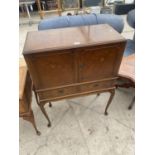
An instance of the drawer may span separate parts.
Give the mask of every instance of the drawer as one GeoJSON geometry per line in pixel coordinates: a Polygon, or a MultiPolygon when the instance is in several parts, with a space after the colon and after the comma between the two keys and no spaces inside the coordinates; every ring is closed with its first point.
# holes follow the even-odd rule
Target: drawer
{"type": "Polygon", "coordinates": [[[104,89],[107,89],[115,86],[115,80],[110,80],[106,81],[103,81],[90,83],[81,85],[80,90],[80,92],[85,92],[96,91],[104,89]]]}
{"type": "Polygon", "coordinates": [[[67,87],[63,88],[64,87],[60,88],[44,91],[40,92],[38,92],[39,98],[41,100],[46,100],[55,98],[68,95],[72,94],[74,91],[75,93],[74,89],[76,88],[72,87],[67,87]]]}
{"type": "Polygon", "coordinates": [[[113,78],[113,79],[101,81],[93,82],[81,83],[68,86],[59,88],[52,89],[38,92],[39,98],[41,101],[46,100],[52,100],[52,99],[54,100],[58,98],[63,98],[76,95],[89,92],[93,92],[94,90],[94,92],[99,91],[101,90],[110,88],[115,86],[116,78],[113,78]]]}

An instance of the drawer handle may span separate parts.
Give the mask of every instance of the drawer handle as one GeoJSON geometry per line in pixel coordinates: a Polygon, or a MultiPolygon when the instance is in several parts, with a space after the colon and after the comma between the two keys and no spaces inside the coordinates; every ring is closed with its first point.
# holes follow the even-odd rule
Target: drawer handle
{"type": "Polygon", "coordinates": [[[59,90],[58,92],[61,94],[65,93],[64,92],[64,90],[59,90]]]}

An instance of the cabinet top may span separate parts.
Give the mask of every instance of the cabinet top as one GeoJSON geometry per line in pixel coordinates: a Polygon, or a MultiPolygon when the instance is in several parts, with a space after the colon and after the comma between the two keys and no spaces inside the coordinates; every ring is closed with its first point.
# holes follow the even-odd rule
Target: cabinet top
{"type": "Polygon", "coordinates": [[[108,44],[112,43],[125,42],[125,38],[122,36],[115,30],[110,26],[107,24],[102,24],[98,25],[93,25],[87,26],[73,27],[57,29],[46,30],[42,31],[38,31],[28,32],[25,43],[23,51],[23,54],[27,54],[50,51],[50,52],[59,50],[76,48],[81,47],[91,46],[98,45],[108,44]]]}

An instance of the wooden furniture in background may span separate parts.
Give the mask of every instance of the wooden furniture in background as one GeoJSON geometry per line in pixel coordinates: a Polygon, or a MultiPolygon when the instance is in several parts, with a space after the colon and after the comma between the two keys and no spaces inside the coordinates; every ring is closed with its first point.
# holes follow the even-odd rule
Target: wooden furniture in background
{"type": "Polygon", "coordinates": [[[61,6],[63,11],[76,10],[76,11],[80,9],[80,4],[79,0],[71,0],[73,1],[65,0],[61,0],[61,6]]]}
{"type": "Polygon", "coordinates": [[[130,79],[131,81],[135,82],[135,54],[133,54],[126,57],[123,57],[119,71],[119,76],[130,79]]]}
{"type": "Polygon", "coordinates": [[[35,2],[35,0],[19,0],[19,5],[21,8],[23,14],[26,10],[27,15],[29,19],[29,24],[33,23],[32,22],[31,19],[30,10],[29,12],[29,7],[30,7],[34,8],[32,6],[35,2]]]}
{"type": "Polygon", "coordinates": [[[23,118],[23,119],[28,121],[32,123],[33,127],[34,127],[37,134],[38,135],[42,134],[37,130],[37,129],[34,117],[33,112],[31,108],[32,92],[32,82],[29,74],[25,63],[24,60],[25,59],[20,59],[19,74],[19,116],[23,118]]]}
{"type": "Polygon", "coordinates": [[[62,9],[61,6],[61,0],[44,0],[45,4],[47,4],[49,2],[55,1],[56,2],[55,5],[57,6],[52,6],[50,3],[51,8],[47,10],[48,9],[44,8],[44,6],[43,1],[39,0],[36,0],[38,8],[39,14],[41,19],[43,19],[43,18],[45,14],[46,13],[53,12],[58,13],[59,16],[61,16],[62,9]]]}
{"type": "Polygon", "coordinates": [[[50,120],[44,108],[44,106],[47,102],[60,100],[61,99],[71,98],[79,96],[92,94],[96,93],[109,92],[111,94],[105,109],[105,114],[108,115],[107,110],[114,96],[115,92],[115,87],[118,76],[118,73],[124,50],[126,41],[121,35],[110,26],[106,24],[102,24],[100,25],[96,25],[77,27],[58,29],[30,32],[27,35],[23,52],[23,54],[33,81],[37,102],[48,121],[48,126],[52,126],[50,120]]]}
{"type": "MultiPolygon", "coordinates": [[[[120,80],[121,79],[127,79],[128,82],[121,84],[117,85],[117,87],[135,87],[135,54],[130,55],[128,56],[123,58],[119,71],[120,80]]],[[[132,101],[129,106],[128,109],[131,109],[135,101],[135,97],[133,97],[132,101]]]]}
{"type": "Polygon", "coordinates": [[[82,0],[82,8],[94,7],[98,6],[103,7],[105,4],[104,0],[94,0],[96,1],[90,0],[82,0]]]}

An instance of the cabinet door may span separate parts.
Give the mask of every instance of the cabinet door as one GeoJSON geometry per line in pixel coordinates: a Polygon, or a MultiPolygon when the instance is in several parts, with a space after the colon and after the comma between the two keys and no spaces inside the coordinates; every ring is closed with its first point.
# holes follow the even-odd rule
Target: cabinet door
{"type": "Polygon", "coordinates": [[[119,48],[118,46],[99,46],[97,47],[91,47],[83,49],[79,53],[79,80],[80,82],[93,81],[111,77],[115,77],[117,74],[122,57],[123,53],[123,48],[119,48]]]}
{"type": "Polygon", "coordinates": [[[61,52],[57,53],[50,52],[46,53],[34,54],[25,57],[29,69],[35,86],[37,90],[42,89],[51,88],[56,86],[60,86],[64,85],[71,84],[74,82],[74,60],[73,53],[71,52],[61,52]]]}

